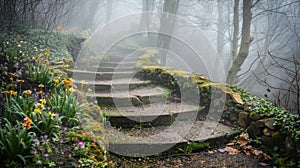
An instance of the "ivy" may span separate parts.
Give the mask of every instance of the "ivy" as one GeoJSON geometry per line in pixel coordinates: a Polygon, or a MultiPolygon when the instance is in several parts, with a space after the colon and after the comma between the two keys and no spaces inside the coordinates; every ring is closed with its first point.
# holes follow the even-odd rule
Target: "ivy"
{"type": "Polygon", "coordinates": [[[238,87],[234,86],[232,88],[240,93],[242,98],[244,102],[247,102],[251,104],[250,108],[251,112],[255,112],[259,114],[264,114],[269,117],[274,117],[275,119],[274,126],[277,126],[281,128],[281,129],[289,134],[296,143],[300,140],[300,129],[299,131],[300,123],[300,116],[296,114],[294,114],[287,110],[281,107],[278,107],[273,103],[262,98],[257,97],[242,89],[238,87]]]}

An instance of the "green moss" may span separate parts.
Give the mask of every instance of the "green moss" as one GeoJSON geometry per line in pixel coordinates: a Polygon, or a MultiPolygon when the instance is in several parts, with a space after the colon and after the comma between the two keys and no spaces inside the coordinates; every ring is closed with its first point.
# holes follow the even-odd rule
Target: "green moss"
{"type": "Polygon", "coordinates": [[[154,66],[159,64],[156,62],[157,56],[157,51],[155,50],[146,50],[142,56],[140,56],[138,60],[134,66],[135,69],[141,69],[145,66],[154,66]]]}
{"type": "Polygon", "coordinates": [[[255,112],[250,112],[250,117],[249,115],[250,119],[251,119],[255,121],[259,120],[260,119],[264,116],[263,114],[259,114],[255,112]]]}
{"type": "Polygon", "coordinates": [[[182,148],[178,148],[178,152],[182,152],[186,154],[188,154],[194,152],[198,150],[210,148],[210,143],[208,142],[190,142],[186,147],[182,148]]]}

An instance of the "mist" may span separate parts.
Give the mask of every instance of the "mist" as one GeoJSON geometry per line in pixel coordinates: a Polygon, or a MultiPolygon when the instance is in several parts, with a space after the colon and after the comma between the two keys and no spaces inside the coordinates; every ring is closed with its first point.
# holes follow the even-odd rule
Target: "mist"
{"type": "Polygon", "coordinates": [[[110,44],[109,39],[114,40],[114,36],[125,35],[123,40],[114,42],[130,48],[154,48],[158,46],[171,52],[161,57],[161,63],[167,66],[171,66],[181,69],[207,75],[214,81],[225,81],[226,76],[230,74],[233,70],[237,71],[233,81],[227,82],[241,87],[260,97],[264,97],[291,110],[299,101],[295,100],[299,97],[300,25],[300,2],[296,0],[277,1],[269,0],[258,0],[251,2],[249,9],[252,17],[246,18],[244,14],[246,4],[237,0],[176,0],[172,1],[164,0],[145,0],[141,1],[127,0],[120,1],[114,0],[47,0],[23,1],[15,0],[1,5],[1,20],[7,20],[11,23],[16,21],[35,28],[44,28],[48,30],[75,33],[79,34],[88,39],[96,40],[103,52],[104,46],[110,44]],[[147,31],[170,32],[175,35],[183,39],[179,39],[148,33],[147,31]],[[236,59],[243,50],[244,44],[248,45],[245,60],[236,59]],[[249,21],[250,36],[243,33],[247,21],[249,21]],[[143,32],[126,36],[132,30],[143,30],[143,32]],[[193,50],[184,44],[184,40],[197,45],[192,46],[193,50]],[[167,14],[164,18],[161,12],[174,15],[181,19],[173,18],[167,14]],[[114,23],[125,18],[124,25],[114,23]],[[201,55],[201,60],[195,61],[197,53],[201,55]],[[233,67],[236,61],[241,63],[240,67],[233,67]],[[101,31],[106,32],[105,36],[97,36],[101,31]],[[15,7],[13,11],[11,5],[14,1],[15,7]],[[164,46],[166,41],[168,46],[164,46]],[[121,27],[112,27],[117,25],[121,27]]]}

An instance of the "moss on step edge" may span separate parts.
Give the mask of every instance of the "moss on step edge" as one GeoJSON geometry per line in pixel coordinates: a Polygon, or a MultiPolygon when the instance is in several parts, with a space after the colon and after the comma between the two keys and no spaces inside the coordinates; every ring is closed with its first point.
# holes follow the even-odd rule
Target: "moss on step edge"
{"type": "Polygon", "coordinates": [[[300,158],[300,117],[286,110],[281,107],[277,107],[272,103],[264,99],[256,97],[242,89],[236,86],[228,86],[225,84],[219,83],[215,83],[209,80],[208,77],[197,74],[179,70],[176,70],[170,67],[161,67],[156,61],[158,57],[158,53],[152,50],[151,51],[147,51],[140,57],[135,66],[135,68],[139,70],[137,76],[143,79],[151,80],[155,84],[164,86],[170,89],[174,95],[180,96],[179,84],[182,87],[193,87],[197,86],[199,90],[200,100],[201,100],[200,105],[209,108],[212,102],[216,107],[221,101],[225,101],[225,105],[222,116],[221,121],[240,127],[249,133],[252,139],[259,141],[261,148],[273,156],[275,160],[284,156],[290,161],[288,162],[297,164],[297,158],[300,158]],[[212,87],[214,91],[218,91],[226,95],[226,100],[211,100],[212,87]]]}

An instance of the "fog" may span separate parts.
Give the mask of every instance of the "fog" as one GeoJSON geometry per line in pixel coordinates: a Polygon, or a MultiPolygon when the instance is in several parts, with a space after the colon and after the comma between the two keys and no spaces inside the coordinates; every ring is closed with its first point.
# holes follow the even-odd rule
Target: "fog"
{"type": "MultiPolygon", "coordinates": [[[[96,40],[102,50],[106,44],[119,43],[126,47],[137,48],[158,47],[159,41],[167,42],[167,46],[159,46],[171,52],[166,55],[165,65],[207,75],[214,81],[226,81],[226,75],[230,74],[235,60],[242,63],[232,83],[237,85],[260,97],[265,97],[287,108],[291,107],[293,103],[299,104],[299,94],[300,28],[300,0],[294,0],[277,1],[271,0],[255,0],[250,4],[252,17],[248,18],[243,15],[246,4],[241,0],[148,0],[137,1],[133,0],[51,0],[21,1],[15,0],[19,7],[18,12],[13,16],[14,20],[25,22],[35,28],[45,28],[49,30],[77,33],[88,39],[96,40]],[[248,42],[249,48],[244,61],[238,60],[243,48],[248,42]],[[277,101],[281,98],[279,93],[286,91],[290,98],[286,100],[284,105],[277,101]],[[247,20],[250,25],[250,35],[247,42],[247,33],[243,34],[247,20]],[[31,8],[24,8],[26,3],[31,4],[31,8]],[[120,41],[114,41],[121,36],[125,37],[120,41]],[[161,35],[167,32],[168,38],[161,35]],[[234,16],[238,16],[238,20],[234,20],[234,16]],[[200,54],[200,60],[195,56],[200,54]],[[164,16],[161,12],[169,13],[164,16]],[[175,18],[168,14],[177,15],[175,18]],[[144,33],[148,31],[153,33],[144,33]],[[152,32],[160,32],[157,34],[152,32]],[[234,38],[235,32],[237,36],[234,38]]],[[[7,8],[3,5],[1,6],[2,20],[6,19],[7,8]]],[[[161,61],[164,62],[164,56],[161,61]]]]}

